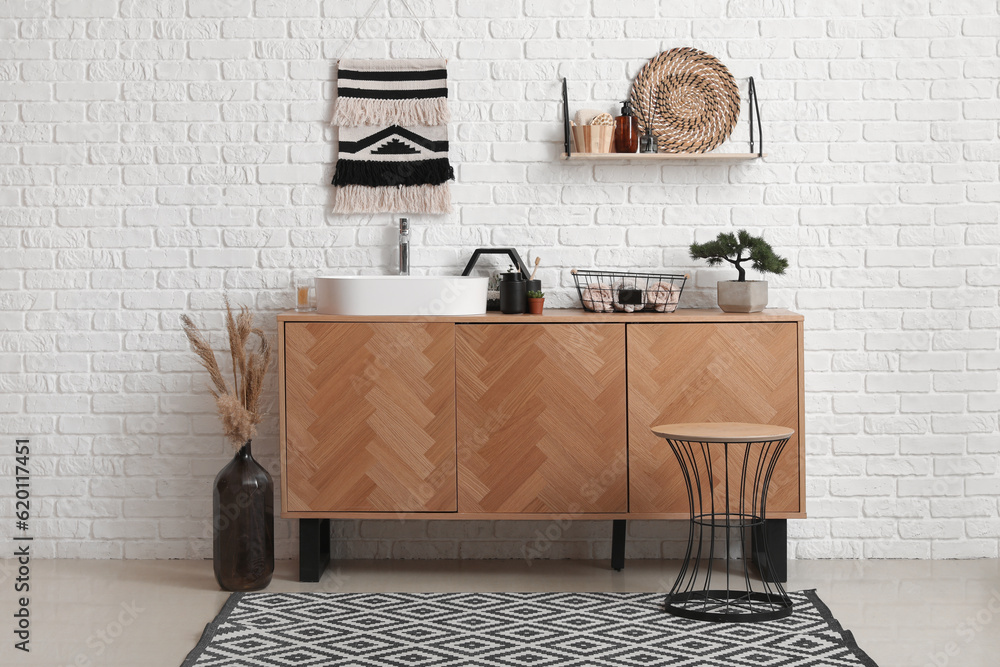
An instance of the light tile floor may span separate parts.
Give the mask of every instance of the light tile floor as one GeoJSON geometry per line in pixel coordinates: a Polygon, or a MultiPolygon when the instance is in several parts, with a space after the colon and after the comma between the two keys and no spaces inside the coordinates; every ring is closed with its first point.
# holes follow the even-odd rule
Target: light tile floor
{"type": "MultiPolygon", "coordinates": [[[[228,596],[217,588],[210,561],[34,561],[30,568],[31,653],[14,650],[15,564],[8,559],[0,563],[0,665],[158,667],[179,665],[228,596]]],[[[789,564],[788,590],[814,589],[880,667],[997,667],[1000,663],[1000,560],[970,561],[794,561],[789,564]]],[[[297,583],[296,561],[279,561],[270,591],[654,591],[668,588],[676,575],[676,561],[632,560],[621,573],[613,572],[605,561],[435,561],[350,561],[331,565],[320,584],[297,583]]]]}

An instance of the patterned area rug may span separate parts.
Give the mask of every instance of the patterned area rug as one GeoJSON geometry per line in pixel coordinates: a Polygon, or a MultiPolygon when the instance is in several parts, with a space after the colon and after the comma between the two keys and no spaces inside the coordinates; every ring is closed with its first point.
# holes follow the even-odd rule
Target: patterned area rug
{"type": "Polygon", "coordinates": [[[663,594],[641,593],[399,593],[365,594],[310,593],[239,593],[233,594],[181,666],[267,666],[421,667],[425,666],[538,667],[660,666],[679,667],[877,667],[857,646],[851,632],[843,630],[814,591],[790,593],[795,605],[792,617],[759,624],[708,623],[677,618],[662,612],[663,594]]]}

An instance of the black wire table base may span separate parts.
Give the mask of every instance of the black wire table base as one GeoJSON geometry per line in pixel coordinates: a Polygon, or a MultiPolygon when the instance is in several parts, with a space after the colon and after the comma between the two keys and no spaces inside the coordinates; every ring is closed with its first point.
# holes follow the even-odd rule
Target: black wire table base
{"type": "Polygon", "coordinates": [[[715,622],[759,622],[777,620],[791,615],[793,603],[788,595],[771,595],[761,592],[743,592],[717,589],[668,594],[664,606],[665,611],[676,616],[695,620],[715,622]]]}
{"type": "Polygon", "coordinates": [[[768,489],[775,466],[788,438],[761,442],[698,442],[666,438],[680,465],[685,482],[690,508],[689,539],[681,569],[664,605],[664,610],[676,616],[703,621],[732,622],[759,622],[780,619],[791,615],[793,603],[780,583],[750,576],[750,535],[755,535],[763,551],[767,553],[767,531],[763,530],[768,489]],[[742,558],[731,559],[735,549],[742,558]],[[739,471],[732,470],[732,487],[730,468],[739,465],[739,471]],[[713,454],[721,456],[721,461],[713,460],[713,454]]]}

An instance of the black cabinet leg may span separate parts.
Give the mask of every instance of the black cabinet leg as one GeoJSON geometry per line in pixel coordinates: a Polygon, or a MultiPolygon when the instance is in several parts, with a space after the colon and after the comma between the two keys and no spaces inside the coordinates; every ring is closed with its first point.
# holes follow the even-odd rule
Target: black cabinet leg
{"type": "Polygon", "coordinates": [[[787,519],[765,519],[763,526],[754,527],[752,539],[752,551],[763,580],[783,583],[787,581],[787,519]]]}
{"type": "Polygon", "coordinates": [[[613,520],[613,532],[612,547],[611,566],[613,570],[620,571],[624,568],[625,560],[626,532],[626,520],[613,520]]]}
{"type": "Polygon", "coordinates": [[[319,582],[330,560],[330,519],[299,519],[300,540],[299,557],[299,580],[303,582],[319,582]]]}

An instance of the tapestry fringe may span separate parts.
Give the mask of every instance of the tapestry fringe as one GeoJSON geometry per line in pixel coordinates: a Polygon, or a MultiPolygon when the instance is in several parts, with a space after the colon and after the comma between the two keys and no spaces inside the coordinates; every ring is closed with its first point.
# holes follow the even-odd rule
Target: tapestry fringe
{"type": "Polygon", "coordinates": [[[397,212],[442,214],[451,212],[451,204],[450,187],[448,183],[435,185],[372,187],[356,185],[335,186],[335,201],[333,209],[334,213],[368,213],[397,212]]]}
{"type": "Polygon", "coordinates": [[[380,161],[345,159],[338,159],[332,184],[340,186],[353,185],[360,185],[372,187],[389,186],[437,185],[454,179],[454,170],[447,158],[441,158],[412,161],[380,161]]]}
{"type": "Polygon", "coordinates": [[[332,124],[340,126],[379,125],[446,125],[451,118],[446,97],[439,97],[420,99],[381,99],[342,97],[336,100],[332,124]]]}

